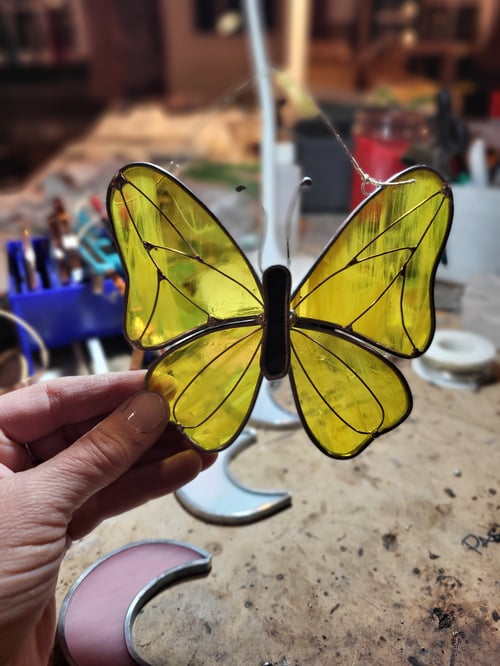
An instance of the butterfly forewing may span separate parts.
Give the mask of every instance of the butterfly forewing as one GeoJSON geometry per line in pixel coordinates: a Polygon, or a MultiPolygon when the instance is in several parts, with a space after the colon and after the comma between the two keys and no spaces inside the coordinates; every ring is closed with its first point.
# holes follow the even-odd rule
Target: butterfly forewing
{"type": "Polygon", "coordinates": [[[134,164],[123,168],[112,181],[108,195],[108,207],[116,240],[129,277],[128,283],[125,330],[132,342],[144,348],[158,347],[185,333],[205,325],[212,319],[223,321],[229,318],[255,316],[263,311],[259,284],[252,267],[225,229],[203,204],[183,185],[171,175],[155,166],[146,164],[134,164]]]}
{"type": "Polygon", "coordinates": [[[242,326],[215,330],[196,336],[166,352],[148,371],[146,386],[162,394],[165,377],[173,378],[176,386],[175,396],[170,400],[171,419],[178,424],[194,444],[205,450],[216,451],[228,446],[238,435],[247,421],[261,381],[260,362],[260,350],[262,339],[262,326],[242,326]]]}
{"type": "Polygon", "coordinates": [[[325,250],[294,294],[291,305],[297,316],[335,325],[387,350],[403,356],[413,356],[425,350],[431,341],[434,327],[433,308],[433,277],[451,224],[452,204],[450,190],[437,173],[424,167],[417,167],[400,174],[396,179],[413,181],[405,184],[383,187],[358,208],[325,250]]]}
{"type": "Polygon", "coordinates": [[[382,357],[352,339],[327,331],[291,328],[291,382],[299,413],[309,436],[321,450],[334,457],[347,458],[356,455],[377,436],[393,428],[406,418],[411,409],[411,395],[405,380],[399,371],[382,357]]]}

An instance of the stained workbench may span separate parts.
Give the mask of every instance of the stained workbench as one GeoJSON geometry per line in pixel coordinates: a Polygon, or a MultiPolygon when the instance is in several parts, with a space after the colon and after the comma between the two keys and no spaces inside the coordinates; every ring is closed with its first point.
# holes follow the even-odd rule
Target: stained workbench
{"type": "Polygon", "coordinates": [[[478,665],[491,666],[500,663],[500,539],[491,528],[500,523],[500,383],[489,385],[476,392],[438,388],[420,379],[405,361],[401,365],[414,393],[414,411],[404,424],[371,445],[364,453],[350,461],[332,461],[314,448],[302,430],[259,430],[259,440],[235,459],[231,468],[240,480],[258,489],[285,488],[293,495],[293,506],[257,523],[234,527],[204,523],[187,513],[172,496],[162,498],[105,523],[71,548],[64,562],[58,589],[58,602],[81,571],[99,557],[117,547],[140,539],[167,538],[183,540],[206,549],[214,556],[210,575],[179,583],[156,596],[136,619],[134,633],[137,650],[151,664],[229,664],[291,666],[317,664],[349,664],[478,665]]]}
{"type": "MultiPolygon", "coordinates": [[[[284,488],[292,495],[292,506],[257,523],[235,527],[206,524],[187,513],[171,495],[107,521],[70,549],[63,563],[57,594],[59,607],[68,588],[85,568],[117,547],[143,539],[178,539],[206,549],[213,555],[212,570],[208,576],[180,583],[155,596],[135,622],[136,646],[143,658],[155,665],[298,666],[364,664],[386,666],[405,664],[416,666],[495,666],[500,663],[500,540],[487,536],[500,521],[500,383],[485,386],[478,392],[438,388],[422,381],[406,362],[400,363],[414,394],[413,414],[403,425],[372,444],[362,455],[350,461],[333,461],[316,450],[302,430],[259,430],[259,440],[234,461],[232,468],[240,480],[258,489],[284,488]]],[[[154,153],[177,154],[175,146],[184,146],[185,136],[169,117],[150,137],[153,110],[144,115],[105,118],[93,135],[69,149],[48,172],[88,154],[99,162],[119,148],[120,160],[154,158],[154,153]]],[[[303,241],[313,258],[334,229],[321,227],[317,238],[313,227],[303,241]]],[[[223,132],[222,155],[228,155],[243,138],[223,132]]],[[[39,210],[36,197],[31,208],[39,210]]],[[[199,146],[200,133],[193,134],[199,146]]],[[[193,133],[187,124],[184,133],[193,133]]]]}

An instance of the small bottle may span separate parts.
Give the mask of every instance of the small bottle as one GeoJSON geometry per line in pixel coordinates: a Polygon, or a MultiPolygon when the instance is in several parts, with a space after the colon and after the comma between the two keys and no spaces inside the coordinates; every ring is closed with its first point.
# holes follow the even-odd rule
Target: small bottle
{"type": "MultiPolygon", "coordinates": [[[[428,122],[425,116],[419,112],[393,108],[367,108],[357,111],[352,129],[354,156],[364,173],[377,180],[385,181],[408,166],[403,159],[409,148],[415,144],[421,145],[429,141],[430,133],[428,122]]],[[[355,169],[353,173],[351,196],[351,209],[355,208],[366,196],[362,190],[362,179],[355,169]]]]}

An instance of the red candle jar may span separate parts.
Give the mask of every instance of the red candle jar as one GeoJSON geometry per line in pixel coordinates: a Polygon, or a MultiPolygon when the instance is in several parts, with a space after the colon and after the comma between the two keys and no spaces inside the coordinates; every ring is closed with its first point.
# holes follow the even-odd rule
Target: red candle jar
{"type": "MultiPolygon", "coordinates": [[[[376,180],[384,181],[408,166],[402,161],[411,145],[417,144],[421,145],[429,140],[429,129],[426,117],[417,112],[393,108],[368,108],[357,111],[352,129],[354,156],[362,170],[368,175],[376,180]]],[[[357,171],[353,170],[351,197],[351,209],[355,208],[367,195],[362,191],[362,180],[357,171]]]]}

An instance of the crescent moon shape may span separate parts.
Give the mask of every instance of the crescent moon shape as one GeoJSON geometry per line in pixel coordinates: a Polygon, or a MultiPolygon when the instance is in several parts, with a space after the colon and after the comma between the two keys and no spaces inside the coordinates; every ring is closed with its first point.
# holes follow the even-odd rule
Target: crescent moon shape
{"type": "Polygon", "coordinates": [[[63,602],[59,616],[57,634],[64,655],[70,666],[131,666],[145,663],[136,653],[132,644],[132,625],[141,608],[158,592],[179,579],[209,573],[211,566],[211,557],[208,552],[183,542],[168,540],[152,540],[132,543],[120,548],[101,558],[83,572],[69,590],[63,602]]]}
{"type": "Polygon", "coordinates": [[[243,450],[258,440],[255,430],[249,428],[244,430],[233,445],[219,453],[217,461],[195,479],[176,492],[175,495],[180,504],[191,514],[208,522],[223,524],[240,524],[254,522],[270,515],[291,505],[291,495],[285,491],[264,491],[246,487],[233,476],[229,468],[230,461],[243,450]]]}

